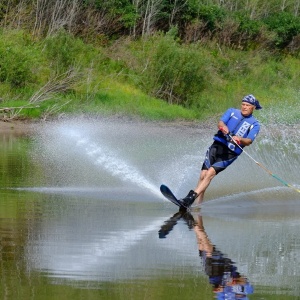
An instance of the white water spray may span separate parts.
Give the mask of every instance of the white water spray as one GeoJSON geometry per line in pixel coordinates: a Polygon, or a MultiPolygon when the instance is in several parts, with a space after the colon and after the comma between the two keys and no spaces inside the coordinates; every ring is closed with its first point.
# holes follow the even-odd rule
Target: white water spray
{"type": "MultiPolygon", "coordinates": [[[[164,200],[158,189],[161,183],[168,185],[178,197],[184,196],[186,192],[194,187],[198,179],[204,153],[211,142],[211,137],[214,131],[208,133],[207,129],[166,127],[148,124],[124,122],[120,123],[103,120],[71,120],[60,123],[51,124],[42,130],[36,154],[42,157],[48,182],[57,186],[72,186],[108,188],[113,192],[120,192],[123,187],[122,194],[129,194],[129,189],[134,187],[134,191],[143,192],[148,196],[155,195],[164,200]],[[126,183],[125,188],[121,185],[119,181],[126,183]]],[[[281,129],[278,133],[271,129],[264,127],[257,140],[247,151],[260,162],[271,170],[279,177],[296,186],[298,182],[297,164],[299,166],[299,147],[293,146],[296,139],[295,132],[291,135],[294,139],[282,138],[281,129]],[[273,146],[273,141],[277,147],[273,146]]],[[[264,172],[244,154],[235,163],[215,178],[206,194],[205,199],[209,200],[237,193],[241,191],[245,193],[270,187],[282,186],[279,182],[264,172]]]]}
{"type": "Polygon", "coordinates": [[[65,131],[64,129],[63,133],[75,141],[75,146],[83,152],[90,160],[93,164],[99,166],[105,170],[113,176],[118,178],[123,181],[127,181],[137,185],[150,191],[157,196],[162,197],[160,191],[159,193],[158,187],[151,183],[135,168],[128,162],[124,159],[120,158],[120,155],[115,153],[112,149],[108,149],[105,145],[100,145],[91,140],[87,137],[85,137],[78,132],[74,130],[65,131]]]}

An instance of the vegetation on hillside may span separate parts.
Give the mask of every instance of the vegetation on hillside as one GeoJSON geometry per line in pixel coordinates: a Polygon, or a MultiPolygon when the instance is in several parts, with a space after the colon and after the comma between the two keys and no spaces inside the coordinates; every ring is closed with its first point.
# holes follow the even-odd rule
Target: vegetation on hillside
{"type": "Polygon", "coordinates": [[[0,20],[3,28],[20,28],[28,30],[31,34],[37,37],[44,37],[52,35],[63,27],[68,32],[80,37],[87,41],[97,42],[103,45],[115,39],[126,36],[137,38],[143,36],[150,36],[159,31],[167,33],[175,26],[178,30],[178,36],[182,42],[187,43],[210,40],[214,39],[220,44],[240,49],[258,47],[284,49],[291,52],[298,52],[300,45],[299,37],[300,29],[300,0],[177,0],[171,1],[165,0],[41,0],[3,0],[0,9],[0,20]]]}
{"type": "Polygon", "coordinates": [[[245,94],[254,93],[265,106],[275,104],[279,107],[294,105],[293,119],[298,120],[299,75],[300,27],[300,0],[221,0],[176,0],[171,2],[166,0],[100,0],[3,0],[0,5],[0,91],[1,111],[5,118],[28,117],[46,118],[63,113],[101,113],[135,115],[150,119],[197,119],[219,113],[229,106],[236,106],[245,94]]]}

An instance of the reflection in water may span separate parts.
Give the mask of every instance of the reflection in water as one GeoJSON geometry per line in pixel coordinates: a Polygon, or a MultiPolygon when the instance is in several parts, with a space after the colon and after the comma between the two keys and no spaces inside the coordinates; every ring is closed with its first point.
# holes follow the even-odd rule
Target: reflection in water
{"type": "Polygon", "coordinates": [[[177,223],[179,219],[180,220],[183,216],[185,214],[181,211],[180,211],[176,213],[170,218],[166,221],[164,223],[161,227],[159,231],[159,238],[166,238],[166,237],[177,223]]]}
{"type": "MultiPolygon", "coordinates": [[[[202,257],[205,268],[205,271],[209,278],[209,282],[213,285],[213,290],[216,294],[218,299],[224,299],[228,300],[235,299],[247,299],[245,295],[253,293],[253,289],[247,278],[241,275],[238,271],[232,260],[224,256],[224,254],[213,245],[207,235],[204,229],[202,217],[199,214],[195,223],[194,230],[196,234],[199,251],[199,255],[202,257]]],[[[193,218],[189,213],[188,218],[193,218]]]]}
{"type": "Polygon", "coordinates": [[[179,211],[166,221],[164,222],[159,231],[159,238],[165,238],[170,232],[181,218],[184,219],[190,229],[193,229],[196,235],[198,245],[199,255],[202,259],[203,266],[206,274],[209,278],[209,282],[212,286],[215,297],[219,300],[230,300],[239,299],[248,300],[247,295],[253,293],[253,288],[246,277],[242,275],[238,272],[237,268],[232,260],[228,258],[219,250],[213,245],[204,229],[203,220],[201,215],[197,215],[196,219],[188,212],[181,212],[179,211]]]}
{"type": "MultiPolygon", "coordinates": [[[[162,239],[157,239],[157,231],[173,205],[163,201],[158,189],[161,183],[169,185],[180,198],[197,179],[202,153],[212,135],[206,127],[197,127],[121,122],[75,120],[40,125],[35,136],[27,139],[2,139],[0,161],[0,264],[1,268],[0,299],[46,299],[53,293],[53,299],[148,299],[192,299],[196,292],[201,292],[201,300],[213,299],[213,295],[221,299],[245,290],[239,299],[245,299],[252,290],[247,280],[237,273],[246,275],[255,287],[255,294],[248,297],[252,299],[270,299],[299,300],[300,288],[300,256],[299,219],[300,207],[299,194],[281,185],[244,156],[234,168],[216,178],[201,209],[205,225],[205,232],[200,219],[176,214],[162,226],[159,234],[162,239]],[[222,252],[230,255],[234,262],[221,253],[209,240],[207,234],[216,246],[220,244],[222,252]],[[195,233],[200,241],[199,245],[201,257],[197,255],[195,233]]],[[[276,140],[272,128],[264,128],[255,146],[249,150],[255,158],[290,183],[297,184],[300,159],[297,135],[299,125],[290,139],[290,127],[283,131],[289,133],[286,137],[279,132],[276,140]]]]}

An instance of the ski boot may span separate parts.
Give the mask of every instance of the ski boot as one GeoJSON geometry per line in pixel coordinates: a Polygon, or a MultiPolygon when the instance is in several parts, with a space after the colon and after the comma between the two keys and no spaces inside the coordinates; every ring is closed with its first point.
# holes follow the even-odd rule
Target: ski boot
{"type": "Polygon", "coordinates": [[[198,194],[192,190],[190,190],[190,191],[186,197],[182,199],[181,200],[183,206],[187,208],[188,208],[192,205],[196,198],[197,198],[198,194]]]}

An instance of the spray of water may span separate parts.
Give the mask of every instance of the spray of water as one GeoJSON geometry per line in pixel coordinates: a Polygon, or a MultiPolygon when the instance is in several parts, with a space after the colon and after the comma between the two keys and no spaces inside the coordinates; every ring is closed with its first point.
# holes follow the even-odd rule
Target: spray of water
{"type": "Polygon", "coordinates": [[[97,143],[92,140],[87,136],[83,136],[78,130],[71,129],[65,130],[64,127],[61,131],[64,136],[72,140],[79,151],[85,155],[95,165],[105,170],[113,176],[118,178],[124,181],[130,182],[138,186],[146,189],[157,196],[161,197],[158,187],[151,183],[144,175],[140,173],[138,169],[134,167],[128,162],[118,154],[114,153],[113,149],[102,144],[97,143]]]}
{"type": "MultiPolygon", "coordinates": [[[[76,120],[51,124],[41,130],[41,139],[42,151],[35,151],[38,155],[42,155],[51,183],[55,177],[58,185],[65,184],[86,185],[90,187],[95,183],[97,187],[105,187],[112,186],[120,189],[123,182],[128,183],[125,188],[133,187],[148,194],[157,196],[163,199],[158,187],[162,183],[167,184],[178,197],[184,196],[187,191],[195,187],[198,179],[204,153],[212,141],[214,130],[209,131],[205,128],[189,128],[164,127],[149,124],[96,121],[88,121],[84,120],[80,122],[76,120]]],[[[254,144],[247,148],[247,152],[279,177],[298,187],[298,176],[299,150],[296,133],[299,127],[289,127],[285,130],[280,127],[275,129],[263,126],[262,130],[254,144]],[[292,138],[284,135],[287,133],[291,134],[292,138]]],[[[246,193],[270,187],[276,187],[281,186],[280,182],[271,177],[246,156],[242,154],[240,158],[229,168],[215,178],[206,194],[205,199],[209,201],[217,198],[242,192],[246,193]]]]}

